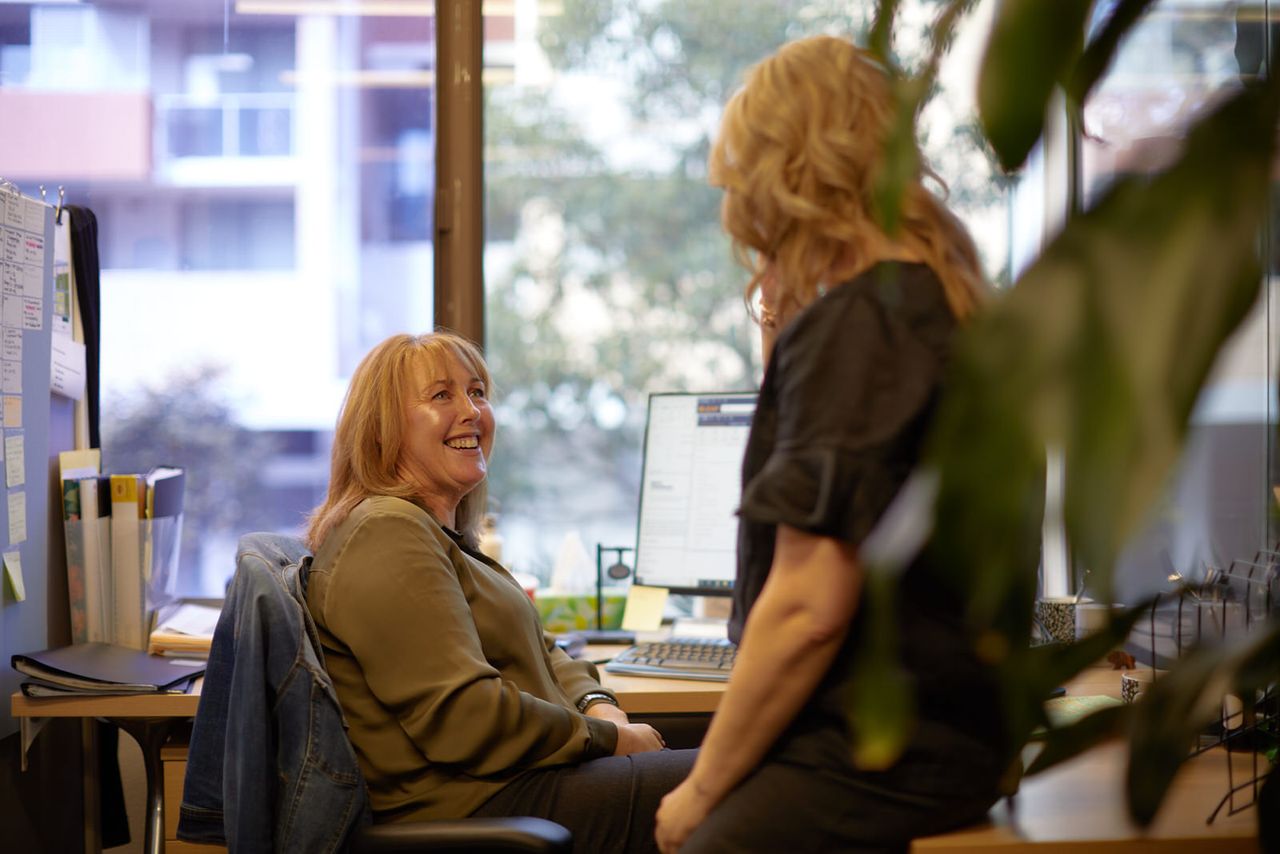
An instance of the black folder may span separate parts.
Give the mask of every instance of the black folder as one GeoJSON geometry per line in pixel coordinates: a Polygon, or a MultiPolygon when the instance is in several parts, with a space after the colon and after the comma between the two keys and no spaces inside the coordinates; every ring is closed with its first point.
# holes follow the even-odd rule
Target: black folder
{"type": "Polygon", "coordinates": [[[12,668],[36,681],[31,692],[24,683],[23,691],[30,696],[40,696],[60,693],[127,694],[184,691],[196,677],[203,675],[207,663],[200,661],[188,661],[150,655],[143,651],[105,643],[85,643],[14,655],[11,659],[12,668]]]}

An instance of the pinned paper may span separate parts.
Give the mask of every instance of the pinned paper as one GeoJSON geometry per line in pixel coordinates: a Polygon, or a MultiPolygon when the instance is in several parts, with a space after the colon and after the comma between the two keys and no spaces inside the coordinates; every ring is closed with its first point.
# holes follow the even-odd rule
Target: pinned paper
{"type": "Polygon", "coordinates": [[[655,631],[660,628],[662,619],[669,593],[666,587],[650,587],[633,584],[629,589],[622,621],[622,629],[629,631],[655,631]]]}
{"type": "Polygon", "coordinates": [[[23,392],[22,383],[22,366],[20,362],[7,361],[0,361],[0,392],[18,394],[23,392]]]}
{"type": "Polygon", "coordinates": [[[77,401],[82,398],[85,390],[86,364],[86,345],[60,336],[53,336],[51,354],[51,387],[54,392],[77,401]]]}
{"type": "Polygon", "coordinates": [[[21,363],[23,355],[23,332],[19,329],[4,327],[0,332],[0,359],[21,363]]]}
{"type": "Polygon", "coordinates": [[[7,579],[12,590],[16,601],[25,601],[25,588],[19,550],[3,552],[3,559],[7,579]]]}
{"type": "Polygon", "coordinates": [[[16,545],[27,540],[27,533],[25,495],[24,491],[8,493],[9,541],[11,545],[16,545]]]}
{"type": "Polygon", "coordinates": [[[25,481],[25,440],[22,434],[5,436],[4,443],[6,481],[9,488],[23,485],[25,481]]]}

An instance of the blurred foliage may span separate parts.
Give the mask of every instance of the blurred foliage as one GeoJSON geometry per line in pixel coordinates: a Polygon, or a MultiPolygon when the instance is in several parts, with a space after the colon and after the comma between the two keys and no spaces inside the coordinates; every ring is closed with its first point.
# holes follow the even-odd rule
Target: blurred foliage
{"type": "Polygon", "coordinates": [[[110,473],[144,473],[157,466],[174,465],[186,469],[181,565],[186,570],[200,566],[200,544],[211,534],[239,533],[264,529],[268,509],[262,505],[266,491],[262,470],[275,452],[275,444],[269,434],[247,429],[235,421],[233,404],[220,389],[224,368],[206,365],[175,371],[160,382],[103,401],[102,437],[104,470],[110,473]]]}
{"type": "MultiPolygon", "coordinates": [[[[1068,647],[1031,648],[1030,629],[1039,560],[1046,448],[1062,449],[1065,460],[1065,528],[1078,562],[1090,568],[1102,601],[1111,601],[1111,575],[1119,552],[1157,502],[1185,441],[1190,414],[1219,349],[1259,296],[1262,276],[1257,240],[1268,210],[1280,100],[1273,82],[1248,83],[1191,127],[1178,160],[1151,175],[1119,178],[1086,212],[1074,216],[1018,281],[966,328],[960,340],[926,461],[937,476],[935,490],[911,506],[921,527],[932,529],[933,563],[966,599],[977,652],[1000,670],[1013,755],[1040,726],[1048,729],[1044,748],[1030,770],[1040,771],[1126,729],[1133,738],[1128,790],[1130,812],[1139,823],[1149,823],[1195,736],[1219,711],[1224,693],[1273,686],[1280,675],[1280,633],[1274,623],[1231,642],[1198,649],[1182,660],[1135,707],[1098,713],[1070,727],[1052,729],[1042,706],[1050,690],[1094,663],[1125,638],[1147,606],[1141,604],[1113,620],[1102,633],[1068,647]]],[[[1040,137],[1054,91],[1064,87],[1077,102],[1088,94],[1148,2],[1116,2],[1087,44],[1083,36],[1096,4],[1088,0],[1008,0],[998,5],[980,78],[981,125],[1003,164],[1017,168],[1040,137]]],[[[884,716],[902,705],[902,681],[881,666],[862,675],[877,701],[849,707],[856,732],[881,744],[860,744],[856,754],[882,765],[905,740],[910,722],[884,716]],[[869,714],[882,717],[875,729],[866,725],[869,714]],[[898,731],[883,725],[884,719],[902,721],[898,731]]],[[[910,556],[900,555],[868,566],[867,608],[891,605],[892,580],[910,556]]],[[[873,632],[869,662],[893,655],[892,633],[873,632]]],[[[893,29],[878,18],[882,38],[893,29]]]]}

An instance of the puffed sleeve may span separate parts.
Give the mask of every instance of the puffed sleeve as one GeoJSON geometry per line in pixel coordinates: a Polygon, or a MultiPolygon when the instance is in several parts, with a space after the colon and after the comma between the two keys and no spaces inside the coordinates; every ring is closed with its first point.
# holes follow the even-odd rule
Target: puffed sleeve
{"type": "Polygon", "coordinates": [[[520,690],[488,663],[446,544],[412,518],[383,513],[365,518],[348,538],[325,600],[325,622],[357,658],[371,693],[398,718],[401,727],[429,761],[452,765],[472,775],[490,775],[515,769],[567,763],[611,754],[616,744],[617,730],[611,723],[590,718],[520,690]]]}
{"type": "Polygon", "coordinates": [[[805,313],[783,333],[775,348],[771,370],[777,401],[776,445],[764,465],[745,486],[740,514],[753,521],[780,524],[858,544],[875,525],[916,462],[922,416],[932,402],[940,373],[939,356],[896,314],[885,307],[872,292],[843,295],[838,303],[805,313]]]}

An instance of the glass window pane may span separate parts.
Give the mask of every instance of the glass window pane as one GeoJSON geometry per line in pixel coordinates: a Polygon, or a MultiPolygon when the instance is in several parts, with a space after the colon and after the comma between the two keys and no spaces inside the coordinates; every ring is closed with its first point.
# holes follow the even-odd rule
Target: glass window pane
{"type": "Polygon", "coordinates": [[[232,571],[235,539],[252,530],[300,531],[306,513],[321,500],[327,481],[331,430],[350,371],[370,346],[393,332],[431,328],[435,20],[414,3],[401,15],[325,14],[323,4],[206,0],[147,0],[126,4],[105,2],[0,4],[0,116],[29,124],[45,145],[0,148],[0,171],[30,194],[40,185],[65,185],[69,203],[91,207],[99,220],[102,273],[102,425],[105,464],[115,472],[175,463],[188,467],[183,592],[217,594],[232,571]]]}
{"type": "MultiPolygon", "coordinates": [[[[720,191],[706,184],[706,159],[723,104],[739,84],[745,69],[791,38],[823,32],[862,36],[870,11],[844,2],[730,2],[726,0],[674,0],[632,4],[570,0],[514,4],[513,43],[486,40],[486,348],[495,375],[500,428],[490,478],[506,555],[513,568],[548,578],[558,556],[581,540],[593,564],[595,545],[630,546],[635,542],[641,442],[648,392],[663,390],[755,389],[759,379],[758,333],[742,305],[746,273],[734,263],[719,223],[720,191]]],[[[1007,280],[1007,189],[997,180],[973,132],[971,85],[981,47],[979,36],[963,36],[942,76],[943,91],[921,125],[923,144],[950,189],[952,207],[973,227],[992,279],[1007,280]]],[[[912,67],[924,54],[922,35],[938,4],[905,2],[899,47],[912,67]]]]}

